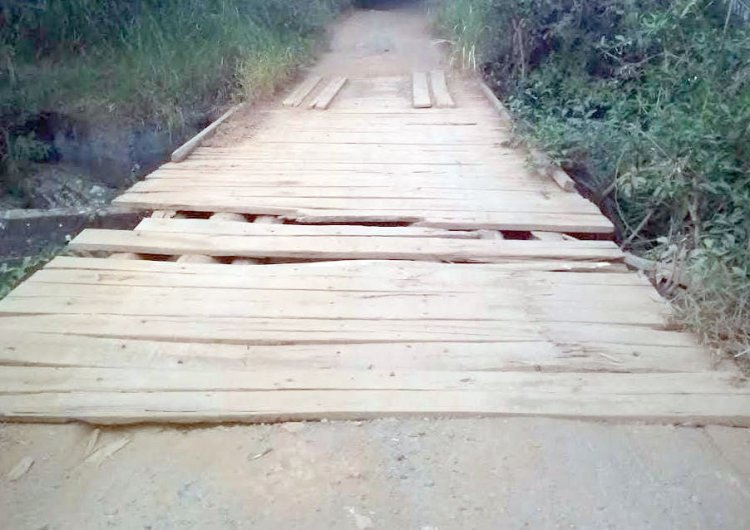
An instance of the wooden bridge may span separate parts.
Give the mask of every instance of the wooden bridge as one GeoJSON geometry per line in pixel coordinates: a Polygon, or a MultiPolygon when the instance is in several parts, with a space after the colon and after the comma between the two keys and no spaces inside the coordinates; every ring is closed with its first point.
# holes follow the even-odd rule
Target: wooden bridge
{"type": "Polygon", "coordinates": [[[402,415],[528,415],[650,421],[750,424],[749,387],[734,369],[713,370],[710,357],[690,334],[674,329],[668,306],[646,280],[625,268],[620,250],[610,239],[612,225],[592,203],[546,176],[530,170],[523,154],[511,145],[510,125],[475,81],[434,73],[388,77],[308,79],[280,105],[263,110],[258,127],[237,127],[221,141],[199,147],[183,162],[165,164],[117,199],[116,203],[154,212],[133,231],[85,230],[69,244],[80,257],[57,257],[0,302],[0,417],[6,420],[49,421],[81,420],[94,423],[261,421],[402,415]]]}

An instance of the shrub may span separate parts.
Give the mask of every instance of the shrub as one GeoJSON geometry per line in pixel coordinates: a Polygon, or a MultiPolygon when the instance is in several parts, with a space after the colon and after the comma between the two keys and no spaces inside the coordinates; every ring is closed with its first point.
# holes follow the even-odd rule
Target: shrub
{"type": "Polygon", "coordinates": [[[596,3],[573,0],[435,0],[438,25],[453,37],[456,59],[481,70],[517,118],[521,130],[553,155],[612,217],[618,228],[617,238],[628,248],[685,269],[692,288],[677,297],[683,318],[711,338],[742,354],[750,343],[750,107],[750,25],[743,2],[708,0],[604,0],[596,3]]]}
{"type": "Polygon", "coordinates": [[[182,126],[187,115],[204,113],[232,98],[263,95],[273,90],[307,55],[316,34],[349,0],[35,0],[11,0],[0,4],[0,151],[7,171],[22,153],[18,148],[34,151],[34,132],[28,123],[41,113],[53,112],[97,119],[123,119],[147,121],[175,130],[182,126]]]}

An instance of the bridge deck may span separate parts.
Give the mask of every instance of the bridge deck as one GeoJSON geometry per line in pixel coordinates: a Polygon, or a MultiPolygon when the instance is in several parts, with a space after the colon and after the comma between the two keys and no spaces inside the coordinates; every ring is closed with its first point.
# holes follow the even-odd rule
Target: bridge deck
{"type": "Polygon", "coordinates": [[[432,88],[446,107],[413,108],[410,76],[348,80],[342,87],[310,82],[311,92],[288,98],[296,107],[274,106],[262,112],[260,126],[235,129],[221,141],[198,148],[184,163],[167,163],[115,202],[157,212],[132,231],[86,230],[72,241],[70,248],[89,257],[58,257],[0,302],[0,416],[6,420],[87,421],[96,423],[262,421],[298,418],[359,418],[403,414],[434,415],[507,414],[750,425],[749,389],[733,369],[715,370],[693,336],[673,329],[668,306],[648,282],[623,268],[620,249],[607,238],[613,227],[593,204],[529,169],[522,153],[511,145],[510,129],[474,84],[450,76],[448,99],[441,84],[432,88]],[[311,110],[308,102],[327,100],[311,110]]]}

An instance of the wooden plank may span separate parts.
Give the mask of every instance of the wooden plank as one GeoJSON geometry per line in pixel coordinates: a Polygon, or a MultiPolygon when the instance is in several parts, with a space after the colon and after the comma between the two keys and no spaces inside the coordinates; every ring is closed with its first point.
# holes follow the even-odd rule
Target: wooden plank
{"type": "Polygon", "coordinates": [[[412,106],[417,109],[428,108],[432,107],[432,102],[429,89],[427,74],[424,72],[413,72],[412,77],[412,106]]]}
{"type": "Polygon", "coordinates": [[[318,85],[322,79],[322,77],[315,75],[308,78],[295,88],[295,89],[288,97],[283,100],[282,105],[290,107],[298,107],[303,101],[314,89],[318,85]]]}
{"type": "MultiPolygon", "coordinates": [[[[488,293],[489,298],[500,292],[512,297],[524,294],[530,297],[543,295],[553,297],[553,301],[562,299],[574,301],[598,293],[603,297],[624,297],[636,296],[660,301],[657,291],[650,285],[637,282],[630,283],[624,280],[628,275],[613,273],[583,274],[571,273],[559,273],[555,275],[484,274],[464,268],[448,271],[395,271],[388,277],[376,268],[363,269],[363,273],[351,274],[333,270],[331,274],[324,274],[305,267],[295,270],[287,268],[276,271],[267,271],[267,266],[251,275],[214,273],[214,268],[208,268],[197,274],[189,274],[177,269],[173,272],[160,272],[129,270],[125,271],[109,270],[104,275],[100,270],[43,269],[33,275],[19,293],[27,293],[30,286],[42,284],[133,286],[161,288],[176,287],[203,289],[208,288],[242,290],[338,291],[388,293],[488,293]],[[374,274],[366,277],[365,270],[372,270],[374,274]],[[473,276],[462,281],[461,274],[473,276]],[[586,281],[587,276],[600,277],[586,281]],[[555,276],[563,276],[558,282],[555,276]]],[[[66,288],[59,286],[61,292],[66,288]]]]}
{"type": "Polygon", "coordinates": [[[216,188],[212,190],[198,188],[185,191],[153,191],[130,193],[128,197],[135,197],[134,201],[145,203],[159,203],[171,200],[199,201],[202,196],[205,201],[218,202],[225,199],[243,200],[260,208],[303,209],[360,210],[376,210],[448,212],[454,211],[507,212],[551,214],[579,214],[603,217],[595,206],[578,195],[568,195],[551,198],[528,192],[503,192],[439,191],[435,193],[426,192],[423,198],[416,192],[413,196],[399,197],[400,192],[386,192],[361,189],[354,193],[350,190],[338,188],[315,189],[307,188],[299,190],[287,189],[274,195],[272,189],[256,188],[238,188],[234,189],[216,188]]]}
{"type": "Polygon", "coordinates": [[[497,391],[448,391],[348,390],[336,391],[304,390],[289,392],[267,391],[245,392],[155,392],[151,393],[87,392],[7,395],[0,396],[0,418],[7,421],[42,421],[55,422],[75,420],[98,424],[119,424],[151,422],[201,423],[210,422],[269,422],[295,420],[338,419],[365,419],[386,416],[535,416],[622,421],[687,423],[694,424],[720,424],[750,427],[750,402],[733,394],[650,394],[646,396],[608,392],[581,395],[572,387],[558,393],[497,391]]]}
{"type": "Polygon", "coordinates": [[[531,161],[539,173],[550,178],[565,192],[572,193],[576,191],[575,186],[575,182],[556,164],[545,154],[532,147],[529,151],[531,161]]]}
{"type": "Polygon", "coordinates": [[[449,208],[459,210],[474,209],[488,211],[505,211],[602,215],[598,208],[578,195],[569,194],[546,197],[538,192],[517,190],[490,190],[388,187],[340,187],[286,186],[282,188],[276,187],[217,185],[198,182],[191,185],[177,181],[148,180],[141,183],[128,192],[128,202],[168,202],[174,196],[187,201],[203,196],[208,199],[219,200],[224,197],[244,198],[248,201],[256,199],[258,204],[287,205],[293,204],[302,207],[315,207],[313,201],[319,202],[321,208],[341,209],[346,203],[340,199],[354,201],[366,209],[376,208],[379,202],[382,210],[389,206],[399,210],[405,210],[412,206],[416,210],[437,210],[449,208]]]}
{"type": "Polygon", "coordinates": [[[505,106],[497,97],[489,86],[482,80],[478,78],[477,84],[483,94],[493,107],[502,120],[509,122],[512,122],[512,118],[505,106]]]}
{"type": "Polygon", "coordinates": [[[202,141],[214,134],[220,125],[241,108],[244,104],[239,104],[232,107],[221,116],[172,153],[171,160],[174,164],[180,162],[187,158],[193,150],[194,150],[200,145],[202,141]]]}
{"type": "Polygon", "coordinates": [[[575,192],[575,183],[565,171],[560,168],[552,168],[549,172],[550,176],[561,189],[567,192],[575,192]]]}
{"type": "Polygon", "coordinates": [[[611,241],[582,241],[555,243],[535,241],[501,240],[460,240],[436,238],[422,238],[417,244],[412,238],[394,237],[371,237],[353,236],[342,239],[303,236],[295,237],[276,236],[260,237],[226,236],[218,235],[208,238],[200,234],[174,234],[145,231],[127,231],[86,229],[69,244],[71,249],[81,251],[131,252],[166,255],[203,254],[212,256],[314,259],[362,259],[429,260],[467,262],[502,262],[515,260],[552,259],[602,261],[622,261],[622,251],[611,241]]]}
{"type": "MultiPolygon", "coordinates": [[[[750,384],[733,372],[659,373],[628,374],[618,373],[562,373],[447,371],[331,370],[306,369],[302,370],[177,370],[106,368],[20,367],[4,366],[0,371],[0,395],[32,393],[86,392],[230,391],[301,390],[391,390],[432,391],[453,390],[506,392],[510,394],[533,393],[557,395],[572,392],[581,395],[653,396],[683,394],[736,396],[738,400],[750,396],[750,384]]],[[[745,407],[750,416],[750,399],[745,399],[745,407]]]]}
{"type": "Polygon", "coordinates": [[[348,79],[345,77],[334,77],[329,82],[321,91],[316,98],[310,105],[310,107],[319,110],[325,110],[329,108],[333,100],[346,83],[348,79]]]}
{"type": "MultiPolygon", "coordinates": [[[[230,205],[241,201],[252,207],[267,209],[283,214],[299,209],[322,210],[373,210],[409,212],[469,212],[488,213],[492,212],[587,215],[604,218],[595,206],[581,197],[572,194],[552,199],[526,192],[463,192],[458,192],[452,196],[421,197],[417,195],[409,197],[377,197],[377,192],[368,196],[357,196],[346,190],[329,189],[322,193],[317,197],[304,190],[287,190],[286,194],[270,195],[259,195],[255,189],[238,189],[228,193],[222,190],[212,193],[199,190],[133,193],[127,195],[129,204],[197,203],[201,202],[230,205]]],[[[125,199],[117,203],[124,204],[125,199]]]]}
{"type": "Polygon", "coordinates": [[[395,182],[392,176],[373,172],[351,173],[346,176],[338,175],[332,172],[326,176],[311,174],[298,176],[293,173],[284,176],[280,174],[257,174],[251,177],[240,175],[208,173],[205,177],[197,178],[191,175],[161,178],[157,176],[148,179],[130,191],[146,191],[171,190],[188,187],[203,187],[213,192],[224,191],[228,193],[234,190],[245,190],[257,188],[297,189],[301,191],[308,188],[323,190],[340,188],[352,194],[381,192],[392,193],[398,191],[402,197],[420,193],[434,194],[440,191],[465,190],[469,192],[486,191],[503,191],[548,192],[553,198],[558,189],[548,187],[533,178],[526,180],[513,178],[501,179],[474,179],[455,175],[452,180],[436,174],[429,180],[404,173],[405,181],[395,182]],[[347,178],[351,183],[346,183],[347,178]]]}
{"type": "Polygon", "coordinates": [[[438,292],[406,289],[400,292],[394,291],[253,289],[251,300],[243,290],[224,290],[213,287],[171,287],[91,284],[80,294],[70,297],[70,285],[27,282],[0,302],[0,311],[13,314],[34,313],[56,313],[79,314],[101,311],[110,314],[137,315],[211,315],[232,317],[359,318],[407,318],[415,314],[428,319],[459,319],[472,318],[472,311],[498,321],[517,321],[525,318],[541,322],[604,322],[635,325],[665,325],[669,309],[665,303],[646,295],[642,290],[629,287],[616,287],[607,290],[581,286],[547,292],[531,289],[525,297],[520,289],[494,289],[486,293],[466,292],[438,292]],[[578,305],[574,314],[566,310],[572,303],[578,305]],[[605,299],[599,300],[591,297],[599,291],[605,299]],[[610,301],[613,295],[620,296],[616,305],[610,301]]]}
{"type": "Polygon", "coordinates": [[[434,70],[430,72],[430,78],[433,94],[435,99],[435,103],[438,108],[455,107],[455,103],[448,89],[445,72],[442,70],[434,70]]]}
{"type": "MultiPolygon", "coordinates": [[[[569,262],[556,260],[494,264],[472,264],[467,271],[468,265],[425,262],[411,262],[407,264],[400,262],[361,260],[333,262],[320,262],[285,264],[269,264],[255,270],[253,275],[289,277],[299,276],[312,277],[381,277],[397,281],[413,278],[413,273],[429,275],[465,272],[467,281],[471,282],[473,278],[490,279],[499,274],[511,274],[513,278],[520,270],[527,276],[545,278],[545,272],[563,272],[553,276],[557,283],[591,283],[604,282],[610,285],[651,285],[638,275],[629,274],[627,268],[622,265],[609,262],[569,262]],[[601,274],[580,274],[596,272],[601,274]]],[[[125,260],[57,256],[44,267],[43,271],[58,270],[95,271],[124,271],[195,275],[200,275],[208,272],[212,275],[246,275],[231,267],[210,268],[151,260],[135,263],[125,260]]]]}
{"type": "Polygon", "coordinates": [[[258,345],[239,344],[153,341],[4,330],[0,340],[0,364],[12,366],[67,366],[76,367],[241,370],[298,369],[302,367],[320,370],[342,369],[349,370],[412,370],[531,371],[690,372],[710,370],[710,358],[701,348],[680,346],[637,346],[601,343],[575,344],[558,344],[548,340],[513,342],[415,342],[258,345]]]}
{"type": "Polygon", "coordinates": [[[148,261],[142,264],[164,265],[164,268],[126,266],[127,262],[120,261],[117,268],[82,264],[79,268],[47,267],[31,276],[18,294],[28,292],[28,287],[38,284],[50,284],[136,286],[160,288],[168,287],[265,290],[334,291],[393,293],[487,293],[490,298],[496,293],[504,293],[507,297],[553,295],[555,299],[575,300],[591,295],[604,297],[625,298],[636,296],[654,300],[662,300],[649,283],[635,275],[616,273],[572,273],[558,272],[554,274],[526,272],[520,274],[511,270],[483,270],[484,266],[471,267],[458,265],[433,270],[414,267],[415,261],[402,268],[391,267],[397,262],[361,262],[369,265],[362,267],[347,266],[343,268],[324,267],[316,268],[313,263],[261,266],[250,276],[226,266],[217,267],[187,266],[182,263],[148,261]]]}
{"type": "Polygon", "coordinates": [[[277,215],[301,224],[362,223],[408,223],[420,226],[453,230],[467,230],[488,229],[506,231],[525,231],[538,230],[556,232],[612,234],[614,230],[612,223],[602,215],[561,213],[557,214],[530,212],[485,212],[456,210],[452,211],[398,210],[383,209],[369,210],[361,209],[355,210],[288,208],[277,206],[260,206],[248,203],[247,199],[228,197],[212,199],[208,197],[201,201],[192,199],[184,200],[172,197],[161,200],[131,199],[132,195],[123,197],[119,204],[149,209],[158,203],[171,201],[171,205],[187,211],[203,211],[212,212],[223,211],[256,215],[277,215]]]}
{"type": "Polygon", "coordinates": [[[447,238],[454,239],[479,239],[479,233],[470,231],[455,231],[418,227],[385,227],[334,225],[294,225],[259,223],[240,223],[229,221],[214,221],[213,216],[210,221],[195,219],[173,220],[152,219],[148,218],[143,220],[137,225],[136,230],[170,233],[185,233],[215,235],[235,235],[261,237],[275,236],[294,237],[337,237],[341,238],[370,236],[377,237],[447,238]]]}
{"type": "Polygon", "coordinates": [[[488,319],[470,321],[437,319],[416,315],[381,320],[346,318],[341,319],[276,317],[237,317],[193,315],[152,316],[108,314],[42,314],[38,310],[36,314],[2,315],[0,327],[6,333],[18,332],[54,334],[160,341],[254,345],[397,343],[410,342],[464,342],[469,339],[475,342],[537,342],[548,339],[576,351],[576,344],[588,349],[591,344],[632,346],[631,355],[636,355],[645,346],[698,348],[697,338],[689,334],[660,329],[645,325],[603,323],[531,322],[526,319],[507,321],[488,319]]]}
{"type": "Polygon", "coordinates": [[[333,319],[347,318],[356,319],[470,319],[480,315],[486,319],[514,322],[531,318],[539,322],[584,322],[658,326],[666,326],[669,308],[650,287],[586,285],[552,285],[528,283],[516,285],[502,285],[471,291],[451,288],[451,283],[435,283],[445,289],[412,287],[406,283],[400,290],[386,285],[385,290],[366,290],[366,285],[358,286],[356,281],[337,280],[329,284],[311,284],[310,289],[264,288],[248,284],[254,293],[243,292],[241,285],[219,287],[218,278],[212,281],[213,285],[195,286],[163,285],[147,282],[143,285],[124,284],[120,282],[98,283],[94,280],[76,285],[28,281],[0,302],[0,311],[11,314],[91,314],[102,312],[111,315],[202,316],[249,318],[282,317],[333,319]],[[568,311],[571,304],[576,306],[576,312],[568,311]]]}

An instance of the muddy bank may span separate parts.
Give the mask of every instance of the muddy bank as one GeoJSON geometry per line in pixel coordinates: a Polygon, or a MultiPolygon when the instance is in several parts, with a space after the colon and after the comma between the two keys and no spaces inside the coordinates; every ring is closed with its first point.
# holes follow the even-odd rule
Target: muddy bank
{"type": "Polygon", "coordinates": [[[75,118],[59,114],[47,113],[29,121],[29,127],[47,146],[46,158],[25,168],[17,174],[5,176],[0,201],[0,262],[11,261],[52,251],[62,246],[86,226],[103,226],[113,228],[132,228],[138,216],[109,207],[110,201],[122,191],[166,161],[172,150],[211,121],[213,114],[194,115],[179,131],[172,131],[155,124],[75,118]]]}
{"type": "Polygon", "coordinates": [[[80,119],[55,113],[47,113],[29,121],[29,132],[46,145],[46,154],[38,163],[31,164],[16,173],[4,176],[0,209],[46,209],[72,207],[86,207],[108,203],[121,190],[129,186],[164,162],[175,147],[210,121],[211,115],[193,116],[177,131],[170,130],[158,124],[138,123],[103,118],[95,119],[80,119]]]}

